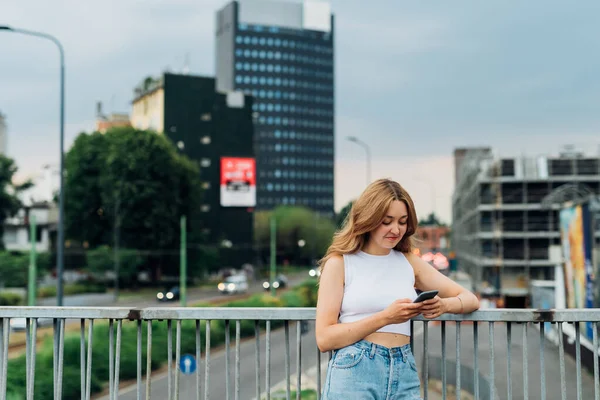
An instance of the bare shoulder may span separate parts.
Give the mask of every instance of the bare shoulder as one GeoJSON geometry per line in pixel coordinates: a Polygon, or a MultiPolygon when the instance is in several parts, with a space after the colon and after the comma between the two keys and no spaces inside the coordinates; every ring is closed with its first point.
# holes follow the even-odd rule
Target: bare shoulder
{"type": "Polygon", "coordinates": [[[415,273],[416,276],[418,272],[421,265],[420,266],[421,261],[420,257],[415,254],[411,252],[402,252],[402,253],[408,261],[412,267],[415,273]]]}
{"type": "Polygon", "coordinates": [[[343,278],[345,274],[344,267],[344,260],[342,255],[333,255],[328,259],[324,265],[322,270],[321,279],[331,277],[337,278],[341,277],[343,278]]]}

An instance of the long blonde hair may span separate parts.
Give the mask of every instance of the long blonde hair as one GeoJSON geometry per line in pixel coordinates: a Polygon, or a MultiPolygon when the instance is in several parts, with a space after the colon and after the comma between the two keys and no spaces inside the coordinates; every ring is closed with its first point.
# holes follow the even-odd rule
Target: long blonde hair
{"type": "Polygon", "coordinates": [[[351,254],[360,250],[367,242],[370,233],[380,225],[385,217],[388,210],[393,201],[402,201],[406,205],[408,214],[407,229],[401,240],[394,249],[406,253],[411,252],[413,248],[412,236],[416,231],[418,222],[413,201],[408,193],[399,183],[389,179],[379,179],[369,185],[354,203],[341,229],[334,234],[333,240],[324,257],[319,261],[319,265],[322,270],[327,260],[336,255],[351,254]]]}

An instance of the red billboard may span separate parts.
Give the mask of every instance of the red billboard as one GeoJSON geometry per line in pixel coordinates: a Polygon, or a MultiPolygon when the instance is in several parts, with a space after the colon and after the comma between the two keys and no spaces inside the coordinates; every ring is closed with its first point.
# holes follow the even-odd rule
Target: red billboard
{"type": "Polygon", "coordinates": [[[220,187],[220,204],[224,207],[255,207],[256,203],[256,167],[254,158],[221,157],[221,164],[220,187]]]}

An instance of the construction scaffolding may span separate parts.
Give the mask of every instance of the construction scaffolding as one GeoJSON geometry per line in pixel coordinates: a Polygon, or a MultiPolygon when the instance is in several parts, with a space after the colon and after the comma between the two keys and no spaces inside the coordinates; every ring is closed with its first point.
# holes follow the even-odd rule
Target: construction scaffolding
{"type": "MultiPolygon", "coordinates": [[[[550,259],[549,247],[560,243],[559,211],[562,204],[541,204],[549,195],[567,184],[576,185],[593,194],[600,195],[600,156],[588,157],[574,151],[564,152],[557,157],[530,157],[494,159],[490,152],[482,153],[479,149],[472,154],[463,150],[457,176],[456,188],[453,197],[453,218],[452,241],[460,269],[471,275],[474,283],[474,290],[481,294],[505,300],[509,297],[520,297],[522,302],[526,302],[530,292],[529,284],[531,280],[554,280],[554,266],[550,259]]],[[[595,234],[596,243],[600,242],[600,218],[597,218],[595,234]]]]}

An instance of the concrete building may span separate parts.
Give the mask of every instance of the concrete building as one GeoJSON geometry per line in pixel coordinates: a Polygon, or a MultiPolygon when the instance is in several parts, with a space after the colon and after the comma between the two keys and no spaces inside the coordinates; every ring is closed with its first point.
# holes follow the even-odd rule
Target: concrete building
{"type": "Polygon", "coordinates": [[[255,150],[257,161],[257,209],[270,209],[280,205],[303,205],[328,215],[333,215],[334,199],[334,18],[328,1],[240,0],[230,2],[217,13],[216,30],[216,61],[217,89],[222,90],[240,90],[256,98],[253,109],[256,114],[255,150]]]}
{"type": "Polygon", "coordinates": [[[0,112],[0,154],[6,155],[7,153],[7,139],[8,133],[5,115],[0,112]]]}
{"type": "Polygon", "coordinates": [[[21,251],[25,252],[31,250],[30,223],[31,217],[35,215],[36,225],[36,250],[40,252],[46,252],[51,251],[58,220],[58,211],[56,207],[53,203],[43,202],[32,204],[19,210],[16,216],[5,220],[4,227],[3,242],[7,251],[21,251]]]}
{"type": "Polygon", "coordinates": [[[101,133],[105,133],[108,129],[116,127],[126,127],[131,125],[129,114],[125,113],[116,113],[104,114],[102,107],[102,103],[98,101],[96,111],[96,131],[101,133]]]}
{"type": "MultiPolygon", "coordinates": [[[[560,244],[559,211],[562,205],[556,204],[545,207],[541,202],[556,189],[566,184],[575,182],[596,193],[600,193],[600,155],[588,156],[571,149],[554,156],[497,159],[488,151],[466,149],[460,153],[460,168],[457,172],[457,182],[453,197],[453,213],[452,242],[458,262],[458,267],[473,276],[476,291],[503,300],[507,306],[520,306],[526,304],[530,291],[530,281],[535,280],[553,280],[555,266],[550,259],[549,246],[560,244]]],[[[600,232],[596,232],[596,239],[600,238],[600,232]]]]}

